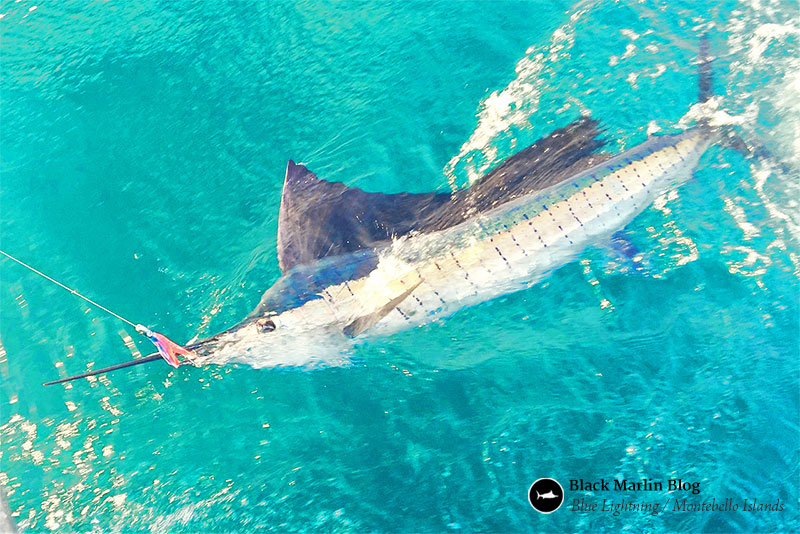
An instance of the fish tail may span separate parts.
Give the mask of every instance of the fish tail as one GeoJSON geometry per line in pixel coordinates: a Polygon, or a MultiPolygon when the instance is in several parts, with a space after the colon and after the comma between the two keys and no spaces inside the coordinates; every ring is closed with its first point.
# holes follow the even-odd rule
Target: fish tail
{"type": "MultiPolygon", "coordinates": [[[[717,139],[721,145],[739,152],[742,156],[759,160],[768,160],[779,168],[784,173],[789,173],[793,170],[785,163],[776,158],[760,139],[751,131],[746,142],[739,130],[731,125],[713,126],[710,116],[699,120],[700,125],[710,132],[720,129],[721,139],[717,139]]],[[[700,40],[698,60],[698,97],[701,104],[707,102],[714,96],[711,48],[708,33],[704,33],[700,40]]]]}
{"type": "Polygon", "coordinates": [[[707,32],[701,37],[699,50],[698,67],[698,94],[699,102],[703,103],[709,100],[713,95],[713,78],[711,65],[713,60],[710,55],[710,43],[707,32]]]}

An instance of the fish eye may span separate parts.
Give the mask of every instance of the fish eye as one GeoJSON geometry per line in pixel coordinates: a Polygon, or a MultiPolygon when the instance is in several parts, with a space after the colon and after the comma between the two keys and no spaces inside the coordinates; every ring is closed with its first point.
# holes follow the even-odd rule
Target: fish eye
{"type": "Polygon", "coordinates": [[[259,332],[264,333],[274,331],[276,327],[275,323],[269,318],[261,318],[256,323],[259,332]]]}

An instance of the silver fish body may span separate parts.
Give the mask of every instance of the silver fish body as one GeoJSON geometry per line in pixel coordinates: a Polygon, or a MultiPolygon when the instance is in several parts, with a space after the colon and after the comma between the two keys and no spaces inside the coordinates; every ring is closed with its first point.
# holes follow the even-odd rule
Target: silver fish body
{"type": "MultiPolygon", "coordinates": [[[[685,182],[701,156],[716,139],[716,131],[702,125],[679,134],[654,137],[556,185],[520,197],[473,216],[450,228],[431,232],[413,232],[370,254],[345,256],[338,260],[348,265],[327,265],[339,275],[312,295],[301,296],[284,309],[269,310],[269,290],[259,307],[245,322],[195,346],[199,363],[245,362],[252,366],[334,364],[346,358],[342,354],[355,342],[366,337],[386,335],[453,314],[461,308],[529,287],[579,256],[586,247],[596,244],[624,227],[662,193],[685,182]],[[364,331],[351,336],[353,325],[369,325],[364,331]]],[[[283,289],[292,285],[284,280],[283,289]]]]}

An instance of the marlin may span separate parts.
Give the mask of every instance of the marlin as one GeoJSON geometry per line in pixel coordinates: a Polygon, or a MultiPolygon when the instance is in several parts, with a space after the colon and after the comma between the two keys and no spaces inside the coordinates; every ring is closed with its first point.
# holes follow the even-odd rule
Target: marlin
{"type": "MultiPolygon", "coordinates": [[[[381,194],[319,179],[309,168],[289,160],[285,174],[278,220],[277,257],[282,276],[263,295],[257,307],[242,322],[222,332],[187,345],[186,362],[198,365],[242,362],[257,367],[272,365],[309,365],[333,363],[355,344],[370,337],[384,336],[448,316],[465,307],[532,286],[562,266],[576,259],[587,247],[607,239],[627,225],[665,191],[685,183],[705,151],[723,136],[705,120],[679,134],[655,136],[632,148],[613,156],[600,150],[605,144],[597,121],[584,115],[507,159],[467,189],[448,192],[381,194]]],[[[707,101],[712,91],[706,40],[702,41],[699,68],[700,102],[707,101]]],[[[158,359],[156,354],[112,368],[158,359]]]]}
{"type": "Polygon", "coordinates": [[[582,251],[625,227],[660,194],[684,181],[715,138],[714,131],[703,125],[676,135],[657,136],[612,158],[594,152],[600,145],[596,120],[581,118],[508,159],[471,188],[451,194],[441,193],[387,195],[367,192],[318,179],[308,168],[290,161],[287,166],[279,218],[278,259],[283,275],[264,295],[255,310],[240,324],[188,347],[200,363],[241,362],[255,364],[277,360],[274,355],[307,354],[327,348],[338,354],[356,338],[386,335],[450,315],[468,306],[532,286],[560,267],[576,259],[582,251]]]}
{"type": "Polygon", "coordinates": [[[537,500],[542,499],[553,499],[558,498],[558,494],[557,496],[551,489],[551,491],[541,494],[540,495],[537,491],[537,500]]]}

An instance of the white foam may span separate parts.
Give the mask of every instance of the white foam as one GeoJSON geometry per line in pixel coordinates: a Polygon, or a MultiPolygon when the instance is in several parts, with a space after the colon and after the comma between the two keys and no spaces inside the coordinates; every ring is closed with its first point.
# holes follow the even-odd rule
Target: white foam
{"type": "Polygon", "coordinates": [[[529,119],[538,110],[543,82],[543,74],[552,69],[551,65],[566,57],[574,44],[574,24],[585,11],[579,10],[572,14],[569,22],[553,32],[549,44],[541,48],[530,47],[515,67],[516,77],[502,90],[492,92],[481,104],[478,114],[478,125],[470,137],[461,147],[458,153],[449,161],[444,170],[450,184],[454,190],[460,186],[458,174],[465,173],[470,184],[479,179],[498,160],[498,153],[494,141],[513,126],[524,128],[528,126],[529,119]]]}

